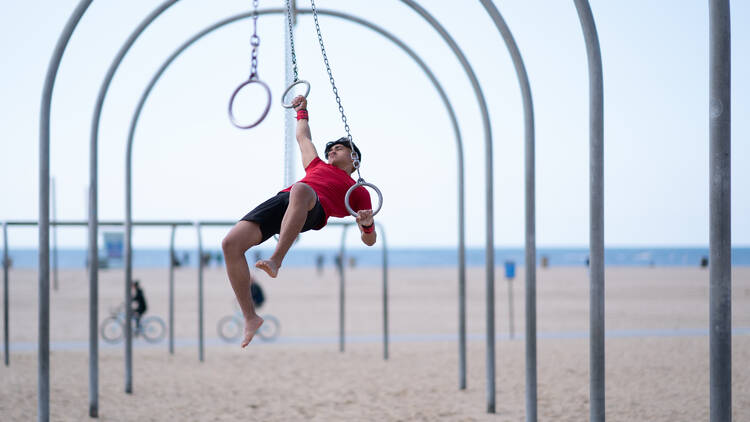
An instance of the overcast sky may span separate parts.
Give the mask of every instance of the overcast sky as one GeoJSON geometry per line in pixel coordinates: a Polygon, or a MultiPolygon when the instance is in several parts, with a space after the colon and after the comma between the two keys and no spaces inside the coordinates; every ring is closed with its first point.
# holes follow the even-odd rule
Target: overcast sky
{"type": "MultiPolygon", "coordinates": [[[[592,1],[604,65],[605,241],[608,246],[704,246],[708,244],[708,2],[679,0],[614,2],[592,1]]],[[[272,108],[265,122],[248,132],[232,127],[225,111],[231,91],[248,76],[251,26],[247,19],[212,32],[179,57],[165,73],[146,102],[134,139],[133,196],[134,219],[236,220],[284,186],[283,110],[278,103],[284,88],[284,15],[260,17],[259,75],[273,90],[272,108]]],[[[365,27],[323,15],[320,20],[331,66],[354,137],[363,153],[362,176],[381,188],[386,200],[377,220],[386,226],[389,245],[427,247],[457,244],[457,148],[449,116],[437,92],[416,63],[394,44],[365,27]]],[[[539,246],[588,246],[588,85],[586,51],[573,1],[495,1],[513,32],[529,73],[536,121],[537,241],[539,246]]],[[[38,218],[38,141],[41,89],[54,44],[78,1],[10,2],[0,17],[2,69],[0,111],[0,220],[38,218]]],[[[95,1],[85,14],[64,55],[52,100],[51,172],[57,183],[57,218],[85,220],[91,121],[96,98],[108,67],[128,35],[160,1],[95,1]]],[[[450,32],[471,63],[481,85],[491,114],[494,155],[495,239],[498,246],[522,246],[524,233],[523,112],[517,79],[504,43],[479,1],[421,3],[450,32]]],[[[99,218],[124,219],[124,156],[129,125],[142,91],[167,56],[193,34],[221,19],[247,10],[251,2],[182,0],[162,15],[136,42],[117,71],[105,101],[99,134],[99,218]]],[[[444,41],[423,19],[401,2],[321,0],[316,5],[362,17],[398,36],[425,61],[448,94],[459,120],[465,154],[467,245],[483,246],[485,226],[484,135],[477,101],[465,72],[444,41]]],[[[732,244],[750,246],[750,80],[750,2],[732,0],[732,244]]],[[[345,134],[322,61],[311,16],[300,17],[295,38],[300,77],[312,82],[309,107],[313,139],[322,154],[322,144],[345,134]]],[[[340,229],[332,228],[302,237],[304,247],[339,244],[340,229]]],[[[166,230],[138,229],[135,233],[136,246],[167,245],[166,230]]],[[[36,230],[13,228],[10,236],[13,246],[34,247],[36,230]]],[[[60,245],[85,246],[84,229],[61,229],[60,245]]],[[[207,229],[203,244],[216,248],[227,229],[207,229]]],[[[177,237],[182,245],[194,243],[194,231],[185,229],[177,237]]],[[[261,8],[283,7],[282,1],[260,1],[261,8]]],[[[304,175],[297,157],[296,177],[304,175]]]]}

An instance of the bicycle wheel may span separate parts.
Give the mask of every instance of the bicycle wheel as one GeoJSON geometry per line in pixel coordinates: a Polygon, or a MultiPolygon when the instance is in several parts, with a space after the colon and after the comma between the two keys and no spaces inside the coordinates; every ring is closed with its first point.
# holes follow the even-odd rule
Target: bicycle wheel
{"type": "Polygon", "coordinates": [[[240,320],[234,316],[230,315],[226,315],[220,319],[217,325],[217,330],[220,337],[225,341],[230,342],[238,340],[242,334],[242,324],[240,320]]]}
{"type": "Polygon", "coordinates": [[[113,344],[120,342],[122,339],[124,332],[123,326],[118,318],[113,316],[111,316],[104,319],[100,325],[100,333],[103,339],[107,342],[113,344]]]}
{"type": "Polygon", "coordinates": [[[266,341],[274,340],[275,338],[279,336],[280,330],[280,323],[278,319],[271,315],[263,315],[264,322],[261,326],[257,333],[260,338],[266,341]]]}
{"type": "Polygon", "coordinates": [[[163,320],[156,316],[149,316],[141,319],[141,332],[146,340],[151,343],[155,343],[160,341],[164,338],[166,331],[166,326],[163,320]]]}

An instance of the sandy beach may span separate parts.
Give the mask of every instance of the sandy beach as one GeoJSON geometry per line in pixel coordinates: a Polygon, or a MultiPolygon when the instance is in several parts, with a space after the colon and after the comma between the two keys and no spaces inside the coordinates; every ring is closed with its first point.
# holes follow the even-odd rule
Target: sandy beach
{"type": "MultiPolygon", "coordinates": [[[[338,352],[338,274],[330,267],[319,276],[314,269],[284,268],[277,280],[257,275],[268,299],[262,310],[281,321],[281,335],[275,343],[255,340],[246,350],[218,339],[216,321],[235,312],[232,292],[222,268],[211,267],[205,272],[205,362],[198,362],[197,333],[197,270],[178,269],[175,284],[175,355],[169,355],[166,340],[154,346],[137,339],[134,344],[133,395],[124,394],[123,346],[100,345],[99,412],[101,421],[224,421],[241,419],[264,421],[413,421],[524,421],[524,271],[513,281],[515,339],[509,339],[508,284],[499,270],[496,277],[497,383],[497,414],[485,413],[485,276],[482,267],[467,270],[468,389],[458,391],[457,302],[457,269],[395,268],[389,273],[390,358],[383,361],[381,270],[357,267],[346,272],[346,352],[338,352]]],[[[608,421],[688,421],[708,419],[709,392],[708,305],[708,271],[697,268],[606,268],[606,409],[608,421]]],[[[588,278],[585,268],[539,268],[537,279],[538,380],[539,420],[562,421],[589,420],[588,278]]],[[[84,270],[60,271],[60,290],[51,292],[51,414],[54,421],[88,420],[88,282],[84,270]]],[[[10,367],[0,367],[0,420],[29,421],[37,416],[37,276],[34,270],[10,271],[10,367]]],[[[750,325],[750,268],[733,269],[733,416],[735,421],[750,420],[750,325]]],[[[148,297],[149,313],[167,320],[168,276],[165,270],[134,270],[148,297]]],[[[124,285],[122,270],[105,270],[100,273],[99,322],[108,315],[108,310],[123,301],[124,285]]]]}

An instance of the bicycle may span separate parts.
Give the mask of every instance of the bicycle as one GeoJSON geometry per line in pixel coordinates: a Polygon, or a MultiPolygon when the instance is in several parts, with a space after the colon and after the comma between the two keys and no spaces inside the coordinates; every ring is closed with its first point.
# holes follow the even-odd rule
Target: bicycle
{"type": "MultiPolygon", "coordinates": [[[[234,315],[228,315],[223,317],[218,321],[217,326],[218,335],[226,342],[234,342],[240,339],[243,334],[244,323],[244,319],[241,311],[237,309],[234,315]]],[[[271,341],[277,338],[280,332],[280,323],[278,319],[271,314],[259,315],[265,320],[256,334],[264,341],[271,341]]]]}
{"type": "MultiPolygon", "coordinates": [[[[107,342],[113,344],[119,343],[124,336],[125,318],[124,304],[118,306],[110,309],[110,315],[101,322],[100,327],[100,333],[103,339],[107,342]]],[[[164,339],[166,332],[166,324],[159,316],[144,316],[140,320],[140,326],[137,325],[135,317],[132,318],[132,332],[135,338],[142,334],[144,339],[150,343],[156,343],[164,339]]]]}

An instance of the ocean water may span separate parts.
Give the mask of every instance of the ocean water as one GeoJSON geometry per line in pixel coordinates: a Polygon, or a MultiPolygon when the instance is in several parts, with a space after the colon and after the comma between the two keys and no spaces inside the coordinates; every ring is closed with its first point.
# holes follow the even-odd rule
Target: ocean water
{"type": "MultiPolygon", "coordinates": [[[[703,259],[709,256],[708,248],[607,248],[605,252],[605,266],[648,267],[699,267],[703,259]]],[[[455,267],[459,264],[457,248],[414,249],[406,248],[392,248],[387,253],[388,265],[392,267],[455,267]]],[[[585,266],[589,254],[587,248],[538,248],[537,253],[537,266],[546,258],[547,266],[585,266]]],[[[312,267],[321,259],[324,266],[334,266],[339,249],[314,249],[292,248],[283,263],[288,267],[312,267]]],[[[133,264],[135,268],[165,268],[169,266],[169,249],[134,249],[133,264]]],[[[377,267],[383,264],[383,250],[376,247],[369,249],[353,249],[345,251],[345,259],[347,263],[365,267],[377,267]]],[[[58,268],[85,268],[87,264],[87,253],[85,249],[60,249],[57,254],[58,268]]],[[[38,268],[38,252],[34,249],[8,249],[13,268],[38,268]]],[[[495,250],[495,266],[503,266],[506,261],[512,261],[518,269],[524,265],[524,250],[520,248],[501,248],[495,250]]],[[[483,266],[485,262],[485,253],[483,248],[466,248],[466,262],[469,267],[483,266]]],[[[750,247],[732,249],[732,266],[750,266],[750,247]]],[[[183,266],[197,267],[197,254],[196,249],[177,249],[176,256],[183,266]]],[[[102,251],[100,261],[102,267],[122,268],[122,259],[114,258],[105,259],[102,251]]],[[[216,266],[222,264],[221,252],[217,250],[208,250],[203,253],[210,255],[208,266],[216,266]]],[[[258,254],[262,257],[271,256],[271,248],[248,252],[248,262],[254,262],[258,254]]]]}

